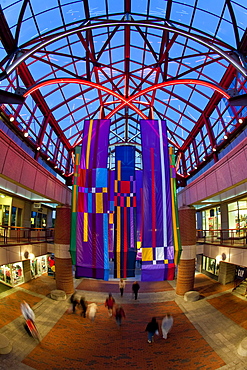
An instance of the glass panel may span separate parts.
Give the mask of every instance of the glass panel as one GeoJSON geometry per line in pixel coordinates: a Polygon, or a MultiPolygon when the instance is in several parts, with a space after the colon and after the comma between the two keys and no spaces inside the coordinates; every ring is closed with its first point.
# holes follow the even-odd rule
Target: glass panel
{"type": "Polygon", "coordinates": [[[17,209],[16,207],[12,207],[11,216],[11,226],[16,226],[16,219],[17,213],[17,209]]]}

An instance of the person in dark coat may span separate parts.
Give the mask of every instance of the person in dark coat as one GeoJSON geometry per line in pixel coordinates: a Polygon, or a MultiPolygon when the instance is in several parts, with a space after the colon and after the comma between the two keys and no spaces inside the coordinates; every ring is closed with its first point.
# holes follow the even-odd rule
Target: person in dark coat
{"type": "Polygon", "coordinates": [[[70,298],[70,299],[72,306],[72,312],[75,313],[76,307],[78,304],[79,303],[77,298],[76,296],[76,292],[74,292],[70,298]]]}
{"type": "Polygon", "coordinates": [[[118,326],[121,326],[122,321],[123,320],[121,319],[126,317],[125,314],[124,310],[121,305],[117,307],[115,311],[116,323],[117,321],[118,326]]]}
{"type": "Polygon", "coordinates": [[[140,286],[137,281],[135,281],[132,286],[132,290],[134,294],[135,298],[135,300],[137,300],[138,294],[138,292],[140,288],[140,286]]]}
{"type": "Polygon", "coordinates": [[[147,331],[148,335],[148,343],[153,343],[151,342],[155,340],[153,338],[155,333],[157,332],[158,335],[159,331],[159,327],[158,322],[157,322],[155,317],[153,317],[151,321],[151,322],[148,323],[146,327],[145,331],[147,331]]]}
{"type": "Polygon", "coordinates": [[[86,315],[87,307],[87,302],[86,302],[84,297],[81,297],[80,302],[80,304],[82,308],[81,317],[82,315],[85,319],[86,315]]]}

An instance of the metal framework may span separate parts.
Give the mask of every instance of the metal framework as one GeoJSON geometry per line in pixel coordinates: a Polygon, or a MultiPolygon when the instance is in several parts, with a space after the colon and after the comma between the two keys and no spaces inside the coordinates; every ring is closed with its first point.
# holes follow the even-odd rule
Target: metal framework
{"type": "Polygon", "coordinates": [[[0,38],[2,46],[0,50],[0,79],[1,83],[0,98],[0,118],[30,147],[34,157],[39,161],[44,160],[51,169],[61,175],[69,185],[73,168],[73,148],[80,143],[83,136],[83,128],[85,119],[111,118],[111,125],[109,145],[109,167],[114,167],[114,149],[117,144],[137,145],[137,167],[141,168],[141,143],[139,122],[141,118],[167,119],[169,144],[175,147],[177,159],[177,177],[179,186],[186,185],[187,180],[217,161],[230,142],[246,128],[246,118],[247,35],[243,22],[247,9],[244,1],[218,0],[217,7],[209,2],[206,8],[200,8],[200,1],[192,0],[187,3],[173,0],[145,0],[138,2],[129,0],[114,2],[107,0],[83,0],[67,1],[53,0],[52,6],[45,0],[40,4],[33,0],[11,1],[8,6],[0,10],[0,38]]]}

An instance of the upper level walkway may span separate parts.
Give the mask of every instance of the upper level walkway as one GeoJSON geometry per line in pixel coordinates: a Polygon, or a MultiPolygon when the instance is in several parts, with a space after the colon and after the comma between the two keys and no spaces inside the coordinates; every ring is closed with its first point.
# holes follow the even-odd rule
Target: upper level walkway
{"type": "Polygon", "coordinates": [[[197,241],[198,243],[209,244],[221,245],[222,246],[237,247],[246,248],[247,246],[247,232],[246,228],[242,228],[238,229],[221,229],[201,230],[197,230],[197,236],[196,234],[197,241]]]}
{"type": "Polygon", "coordinates": [[[195,290],[200,292],[201,300],[194,302],[185,302],[183,298],[175,294],[176,281],[171,281],[148,283],[140,282],[141,289],[137,301],[133,300],[131,289],[132,281],[128,281],[122,299],[118,290],[118,282],[114,280],[107,282],[89,279],[81,279],[73,281],[79,295],[84,295],[88,302],[97,302],[98,311],[94,322],[82,317],[79,308],[75,314],[68,313],[69,301],[55,301],[50,298],[50,293],[55,287],[55,279],[46,275],[0,294],[0,333],[4,334],[12,341],[13,349],[9,355],[1,355],[0,369],[16,370],[81,369],[103,370],[122,369],[211,370],[243,370],[247,369],[247,359],[237,354],[237,347],[241,340],[247,336],[247,299],[232,292],[233,284],[223,286],[200,273],[195,276],[195,290]],[[174,316],[174,326],[166,341],[160,336],[156,336],[154,343],[148,344],[145,329],[148,321],[155,315],[159,323],[168,311],[174,316]],[[23,326],[24,321],[20,309],[21,300],[26,300],[34,310],[36,317],[36,323],[42,338],[40,345],[28,335],[23,326]],[[118,304],[122,304],[127,316],[121,327],[117,326],[114,318],[109,318],[103,302],[110,291],[118,304]]]}
{"type": "Polygon", "coordinates": [[[0,225],[0,246],[11,245],[16,245],[33,243],[46,242],[54,242],[54,228],[30,228],[24,227],[8,226],[4,226],[0,225]]]}

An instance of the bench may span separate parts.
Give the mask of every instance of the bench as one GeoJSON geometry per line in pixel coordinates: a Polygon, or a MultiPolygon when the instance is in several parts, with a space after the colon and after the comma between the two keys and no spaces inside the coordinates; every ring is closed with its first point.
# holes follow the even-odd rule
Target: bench
{"type": "Polygon", "coordinates": [[[53,300],[58,300],[58,301],[62,300],[66,300],[67,298],[67,297],[66,293],[62,290],[52,290],[50,295],[53,300]]]}
{"type": "Polygon", "coordinates": [[[12,343],[11,345],[10,341],[5,335],[1,334],[0,335],[0,354],[7,354],[11,352],[12,348],[12,343]]]}
{"type": "Polygon", "coordinates": [[[200,294],[196,291],[189,291],[185,293],[184,296],[184,301],[189,302],[193,302],[199,300],[200,294]]]}
{"type": "Polygon", "coordinates": [[[243,339],[240,343],[238,347],[237,351],[239,355],[244,356],[246,357],[247,355],[247,337],[243,339]]]}

